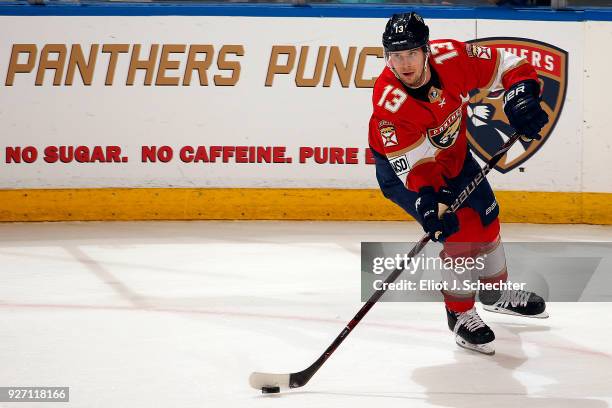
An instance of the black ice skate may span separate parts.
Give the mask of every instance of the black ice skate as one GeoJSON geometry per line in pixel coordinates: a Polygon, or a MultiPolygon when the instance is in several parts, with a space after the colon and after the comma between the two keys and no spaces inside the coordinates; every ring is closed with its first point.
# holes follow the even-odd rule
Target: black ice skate
{"type": "Polygon", "coordinates": [[[480,291],[479,298],[482,303],[485,310],[492,312],[535,318],[548,318],[549,316],[546,310],[546,303],[541,297],[532,292],[520,290],[508,290],[498,291],[493,290],[489,291],[480,291]]]}
{"type": "Polygon", "coordinates": [[[496,338],[493,332],[482,320],[474,307],[466,312],[453,312],[446,308],[449,329],[453,331],[455,335],[455,341],[461,347],[492,356],[495,352],[492,341],[496,338]]]}

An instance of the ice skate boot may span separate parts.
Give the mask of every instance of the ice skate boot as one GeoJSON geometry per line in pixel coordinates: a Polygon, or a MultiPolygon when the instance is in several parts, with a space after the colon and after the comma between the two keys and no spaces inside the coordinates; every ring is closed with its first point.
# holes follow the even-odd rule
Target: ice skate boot
{"type": "Polygon", "coordinates": [[[461,347],[481,353],[489,355],[493,355],[495,352],[493,345],[493,341],[495,338],[493,331],[482,321],[475,308],[473,308],[465,312],[454,312],[446,308],[449,329],[455,334],[455,341],[461,347]]]}
{"type": "Polygon", "coordinates": [[[482,303],[485,310],[492,312],[535,318],[548,318],[549,316],[546,310],[546,304],[543,298],[532,292],[521,290],[488,290],[479,292],[479,298],[482,303]]]}

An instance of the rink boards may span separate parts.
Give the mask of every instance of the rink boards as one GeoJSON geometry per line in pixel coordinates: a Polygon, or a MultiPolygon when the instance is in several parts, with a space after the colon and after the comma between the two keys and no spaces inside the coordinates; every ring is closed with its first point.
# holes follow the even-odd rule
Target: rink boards
{"type": "MultiPolygon", "coordinates": [[[[373,82],[384,65],[379,40],[386,18],[270,16],[23,16],[0,16],[0,185],[0,220],[140,219],[407,219],[378,193],[372,160],[367,149],[367,131],[373,82]]],[[[454,20],[427,18],[433,38],[453,38],[465,41],[502,36],[508,44],[530,41],[536,46],[525,55],[559,84],[560,100],[553,115],[554,125],[541,147],[509,172],[489,176],[499,196],[504,222],[563,222],[612,223],[611,149],[608,136],[612,118],[607,112],[607,48],[612,35],[612,24],[606,21],[521,21],[461,18],[454,20]],[[566,57],[552,55],[558,48],[566,57]],[[551,52],[550,56],[540,50],[538,44],[551,52]]]]}

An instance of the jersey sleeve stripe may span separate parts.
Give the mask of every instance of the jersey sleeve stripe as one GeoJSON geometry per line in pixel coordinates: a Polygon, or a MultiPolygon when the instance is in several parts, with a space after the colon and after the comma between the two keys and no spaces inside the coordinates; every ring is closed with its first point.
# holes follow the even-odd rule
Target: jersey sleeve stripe
{"type": "Polygon", "coordinates": [[[498,58],[496,63],[495,74],[490,84],[488,84],[487,89],[494,91],[503,89],[503,82],[502,80],[505,74],[511,70],[523,64],[527,64],[527,61],[505,50],[501,49],[497,49],[498,58]]]}
{"type": "Polygon", "coordinates": [[[519,59],[515,64],[511,65],[504,69],[501,75],[501,78],[508,72],[520,66],[528,63],[527,61],[523,59],[519,59]]]}
{"type": "Polygon", "coordinates": [[[412,165],[412,168],[416,167],[421,164],[423,164],[429,162],[434,162],[436,161],[435,158],[431,157],[427,157],[419,160],[412,165]]]}
{"type": "Polygon", "coordinates": [[[492,77],[490,79],[488,83],[484,88],[489,90],[493,90],[494,85],[497,83],[501,80],[501,76],[499,74],[499,70],[501,57],[499,49],[495,49],[495,67],[493,71],[492,77]]]}
{"type": "Polygon", "coordinates": [[[399,156],[417,148],[420,147],[425,140],[425,136],[421,136],[418,140],[409,146],[405,148],[398,151],[390,152],[386,153],[387,157],[392,158],[399,156]]]}

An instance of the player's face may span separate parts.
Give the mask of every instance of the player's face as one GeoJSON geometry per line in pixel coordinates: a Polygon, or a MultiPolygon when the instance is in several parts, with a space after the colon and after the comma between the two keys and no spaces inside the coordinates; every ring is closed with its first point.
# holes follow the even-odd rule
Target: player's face
{"type": "Polygon", "coordinates": [[[389,63],[400,77],[404,83],[410,86],[415,86],[420,84],[424,73],[425,54],[421,48],[418,49],[390,52],[388,54],[389,63]]]}

